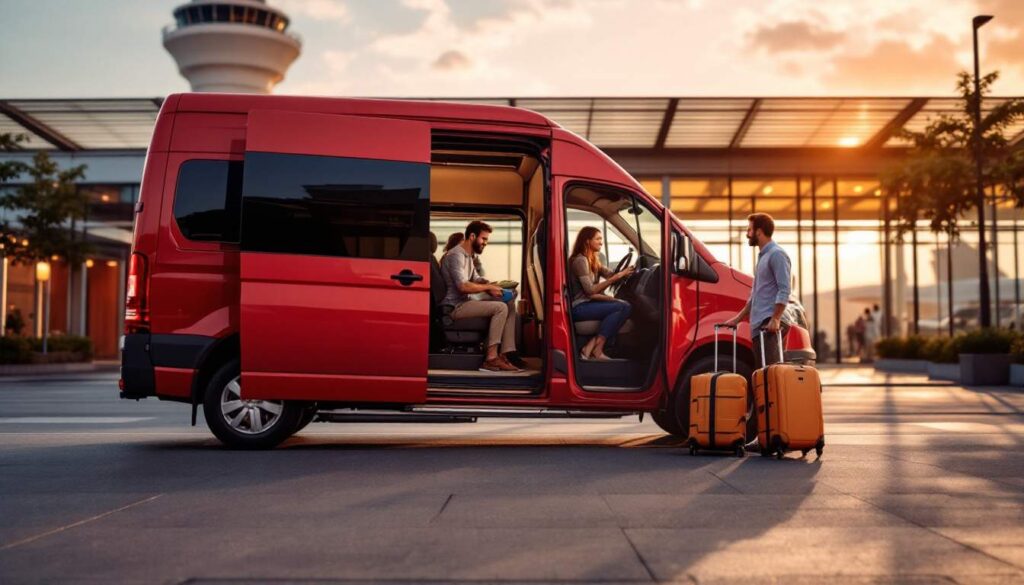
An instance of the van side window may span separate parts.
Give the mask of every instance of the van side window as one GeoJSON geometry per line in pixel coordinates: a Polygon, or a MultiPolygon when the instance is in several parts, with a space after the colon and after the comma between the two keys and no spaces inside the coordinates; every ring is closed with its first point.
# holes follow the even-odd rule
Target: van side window
{"type": "Polygon", "coordinates": [[[196,241],[214,241],[234,243],[239,242],[239,221],[242,185],[243,165],[242,161],[210,160],[189,160],[182,164],[179,171],[173,207],[175,219],[181,232],[186,238],[196,241]]]}
{"type": "Polygon", "coordinates": [[[241,247],[244,251],[423,261],[429,259],[429,164],[320,156],[250,152],[246,156],[242,203],[241,247]]]}

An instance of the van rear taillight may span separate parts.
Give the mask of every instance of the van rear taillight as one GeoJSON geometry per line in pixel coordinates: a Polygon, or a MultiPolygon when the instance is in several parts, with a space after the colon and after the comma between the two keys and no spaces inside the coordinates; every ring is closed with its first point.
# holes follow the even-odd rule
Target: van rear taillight
{"type": "Polygon", "coordinates": [[[148,286],[148,263],[145,255],[135,252],[130,258],[126,289],[125,328],[125,333],[134,333],[149,327],[148,286]]]}

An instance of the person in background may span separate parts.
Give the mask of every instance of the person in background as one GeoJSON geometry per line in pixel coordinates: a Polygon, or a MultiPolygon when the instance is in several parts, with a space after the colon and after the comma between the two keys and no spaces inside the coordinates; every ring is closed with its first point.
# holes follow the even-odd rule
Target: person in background
{"type": "Polygon", "coordinates": [[[863,320],[864,322],[864,342],[861,357],[861,363],[869,363],[873,362],[874,350],[875,343],[878,339],[878,324],[875,320],[871,308],[865,308],[863,320]]]}
{"type": "Polygon", "coordinates": [[[859,357],[863,356],[866,333],[866,322],[863,314],[858,316],[853,325],[856,343],[854,347],[851,347],[851,351],[850,355],[859,357]]]}
{"type": "Polygon", "coordinates": [[[575,292],[572,302],[572,316],[574,321],[601,321],[598,335],[591,338],[580,351],[580,357],[585,360],[607,361],[612,359],[604,353],[605,344],[613,338],[631,314],[632,307],[628,302],[603,293],[609,286],[629,276],[635,270],[631,266],[615,274],[601,263],[599,254],[603,244],[603,237],[597,228],[588,226],[580,230],[575,241],[569,261],[572,278],[570,285],[575,292]]]}
{"type": "Polygon", "coordinates": [[[872,316],[876,327],[875,336],[876,340],[880,339],[885,329],[883,319],[883,315],[879,305],[877,303],[872,306],[872,316]]]}
{"type": "Polygon", "coordinates": [[[777,332],[781,331],[784,340],[790,325],[784,319],[791,292],[791,262],[788,255],[772,238],[774,231],[774,220],[769,214],[756,213],[748,216],[748,228],[746,234],[748,244],[759,248],[758,260],[755,269],[754,281],[749,300],[739,314],[723,324],[733,328],[749,317],[755,359],[759,368],[767,365],[761,361],[761,333],[764,332],[765,358],[768,363],[778,363],[784,360],[784,348],[779,347],[777,332]]]}

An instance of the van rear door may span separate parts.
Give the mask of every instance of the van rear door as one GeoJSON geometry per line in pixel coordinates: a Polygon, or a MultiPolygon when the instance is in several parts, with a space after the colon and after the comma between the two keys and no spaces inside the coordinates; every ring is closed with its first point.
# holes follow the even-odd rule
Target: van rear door
{"type": "Polygon", "coordinates": [[[390,403],[425,402],[429,328],[429,239],[430,127],[425,122],[264,110],[253,110],[248,115],[242,203],[240,271],[241,293],[240,307],[242,398],[390,403]]]}

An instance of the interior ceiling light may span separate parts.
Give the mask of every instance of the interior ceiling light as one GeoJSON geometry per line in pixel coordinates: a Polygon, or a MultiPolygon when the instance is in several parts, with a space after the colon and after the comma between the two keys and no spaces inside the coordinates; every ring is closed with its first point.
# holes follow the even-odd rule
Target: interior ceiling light
{"type": "Polygon", "coordinates": [[[838,145],[842,147],[854,147],[858,146],[859,142],[858,138],[854,136],[846,136],[839,139],[838,145]]]}
{"type": "Polygon", "coordinates": [[[853,189],[854,192],[858,194],[863,192],[863,186],[861,185],[855,185],[853,189]]]}
{"type": "Polygon", "coordinates": [[[772,186],[768,185],[763,188],[762,192],[764,195],[768,195],[772,194],[774,190],[772,186]]]}

